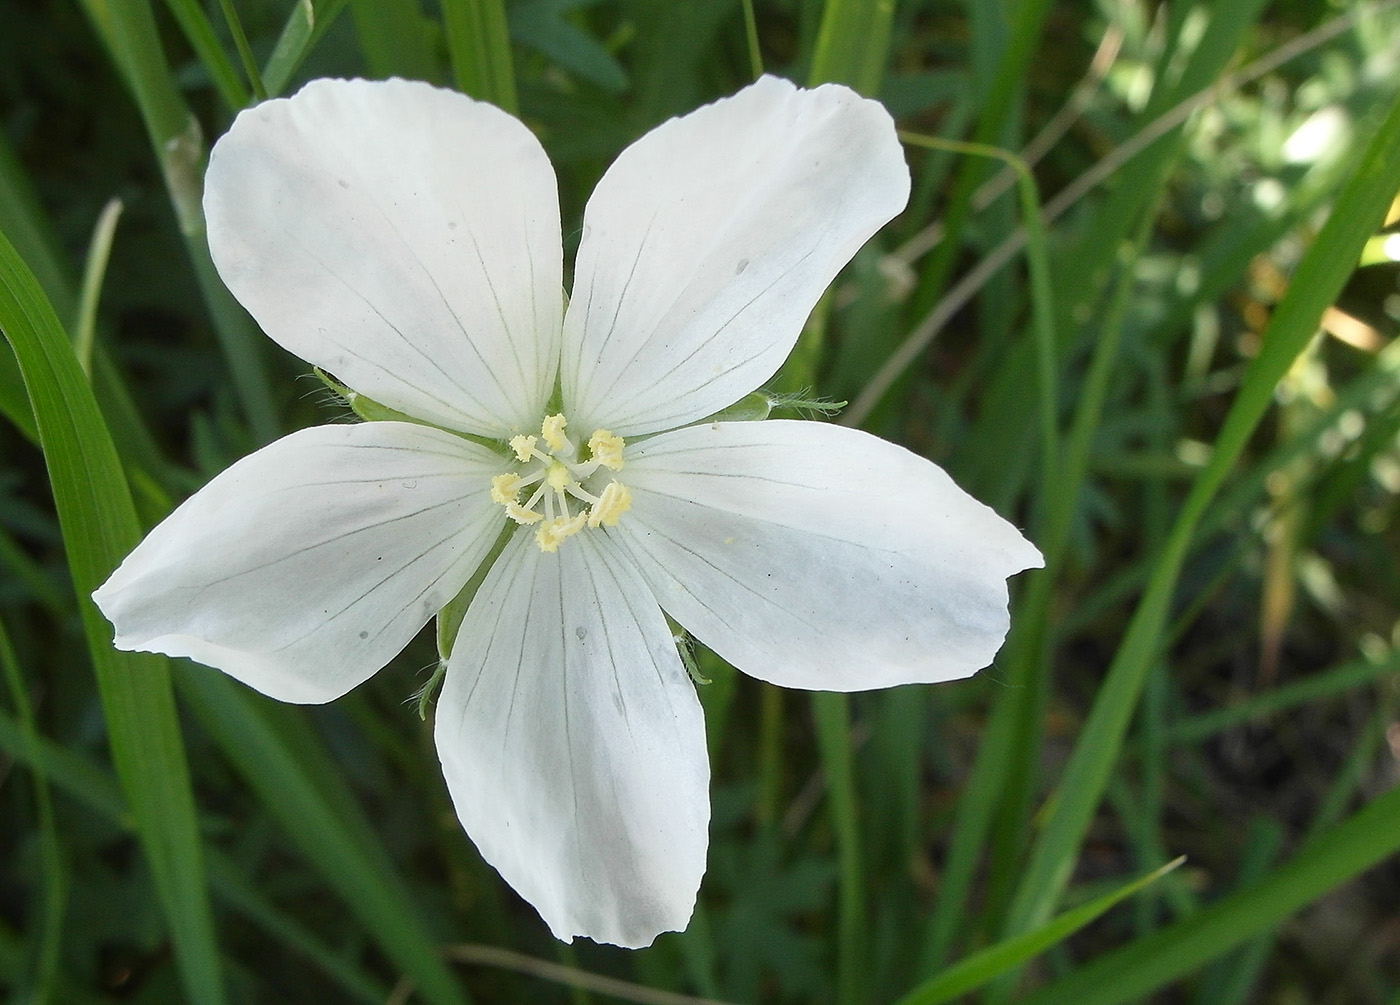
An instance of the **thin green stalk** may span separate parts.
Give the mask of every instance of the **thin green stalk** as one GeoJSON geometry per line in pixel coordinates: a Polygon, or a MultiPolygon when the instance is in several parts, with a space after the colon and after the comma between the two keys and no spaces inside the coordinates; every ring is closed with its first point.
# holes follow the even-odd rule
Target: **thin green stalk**
{"type": "Polygon", "coordinates": [[[318,5],[309,0],[296,0],[262,72],[262,79],[268,95],[281,95],[306,57],[345,8],[347,0],[324,0],[318,5]]]}
{"type": "Polygon", "coordinates": [[[866,96],[878,95],[887,62],[895,0],[826,0],[807,76],[812,85],[830,82],[844,83],[866,96]]]}
{"type": "Polygon", "coordinates": [[[863,967],[866,956],[867,919],[854,777],[848,694],[817,691],[811,695],[817,742],[827,780],[827,791],[835,833],[839,865],[837,999],[843,1005],[852,1005],[862,1000],[863,967]]]}
{"type": "MultiPolygon", "coordinates": [[[[973,143],[992,147],[1003,138],[1016,94],[1024,86],[1031,57],[1042,40],[1041,30],[1051,5],[1049,0],[1018,0],[1011,15],[1014,20],[1004,44],[997,46],[1000,55],[995,74],[979,107],[973,143]]],[[[971,212],[973,195],[983,181],[985,173],[980,162],[968,161],[963,164],[954,181],[943,217],[945,239],[925,263],[913,301],[916,314],[928,310],[948,279],[962,243],[962,234],[971,212]]]]}
{"type": "Polygon", "coordinates": [[[220,0],[220,7],[252,90],[254,99],[258,102],[266,100],[268,96],[241,22],[232,0],[220,0]]]}
{"type": "MultiPolygon", "coordinates": [[[[304,956],[344,988],[352,997],[371,1002],[383,1002],[388,990],[348,959],[342,949],[331,949],[268,901],[235,865],[211,845],[204,850],[211,889],[216,896],[287,947],[304,956]]],[[[134,826],[113,776],[76,752],[36,734],[32,744],[26,740],[21,725],[0,711],[0,749],[119,829],[129,832],[134,826]]],[[[66,1004],[71,998],[65,994],[52,999],[66,1004]]]]}
{"type": "Polygon", "coordinates": [[[74,350],[80,366],[91,381],[92,375],[92,356],[95,337],[97,309],[103,281],[109,260],[117,222],[123,209],[121,199],[113,198],[106,205],[100,214],[91,240],[80,293],[78,314],[73,331],[74,350]]]}
{"type": "Polygon", "coordinates": [[[1067,911],[1035,931],[1011,938],[975,953],[923,983],[898,1000],[897,1005],[939,1005],[983,986],[1000,975],[1038,955],[1098,918],[1124,899],[1138,892],[1181,865],[1186,859],[1179,858],[1099,898],[1067,911]]]}
{"type": "MultiPolygon", "coordinates": [[[[32,976],[25,982],[29,998],[37,1003],[57,1000],[56,987],[68,886],[47,777],[39,770],[31,770],[37,821],[40,858],[38,924],[31,927],[36,933],[32,976]]],[[[30,758],[38,758],[39,735],[25,682],[4,624],[0,621],[0,662],[15,709],[24,747],[30,758]]],[[[18,997],[22,999],[26,996],[22,990],[18,997]]]]}
{"type": "Polygon", "coordinates": [[[783,743],[783,689],[759,681],[760,695],[759,754],[757,769],[758,788],[755,803],[755,820],[762,829],[770,827],[777,821],[782,793],[783,743]]]}
{"type": "Polygon", "coordinates": [[[189,111],[174,84],[148,0],[130,0],[108,5],[98,0],[81,0],[83,7],[123,75],[145,123],[187,251],[212,318],[246,418],[258,442],[273,440],[279,431],[262,360],[263,340],[246,314],[239,308],[218,278],[209,255],[202,212],[202,166],[205,153],[198,123],[189,111]]]}
{"type": "Polygon", "coordinates": [[[751,73],[754,79],[760,78],[764,71],[753,0],[742,0],[742,6],[744,17],[746,48],[749,56],[751,73]]]}
{"type": "Polygon", "coordinates": [[[223,48],[203,7],[197,0],[166,0],[166,5],[174,17],[191,48],[211,79],[228,109],[235,112],[249,103],[249,95],[223,48]]]}
{"type": "Polygon", "coordinates": [[[1047,917],[1069,880],[1078,849],[1119,752],[1148,668],[1159,654],[1159,642],[1169,614],[1179,572],[1201,518],[1272,401],[1273,388],[1312,337],[1323,310],[1333,302],[1400,183],[1400,102],[1396,102],[1360,157],[1327,222],[1303,258],[1261,341],[1261,350],[1250,365],[1218,437],[1209,464],[1196,479],[1158,559],[1145,594],[1137,608],[1057,788],[1051,798],[1046,823],[1014,901],[1006,930],[1013,933],[1035,927],[1047,917]]]}
{"type": "MultiPolygon", "coordinates": [[[[980,745],[971,776],[958,806],[945,876],[925,935],[922,968],[927,973],[943,963],[964,920],[972,880],[999,806],[1007,806],[1010,819],[1021,819],[1032,790],[1030,775],[1048,672],[1035,676],[1036,667],[1047,668],[1051,642],[1049,619],[1056,578],[1068,549],[1073,517],[1092,454],[1092,443],[1100,423],[1117,360],[1123,321],[1132,285],[1131,270],[1124,270],[1106,311],[1063,452],[1057,442],[1054,462],[1044,464],[1048,493],[1039,512],[1036,537],[1046,559],[1045,569],[1032,572],[1006,647],[998,662],[1010,672],[1009,686],[1002,691],[980,745]]],[[[1012,879],[1010,871],[993,877],[999,887],[1012,879]]],[[[1144,224],[1138,236],[1139,245],[1146,240],[1148,229],[1144,224]]],[[[1043,400],[1053,409],[1052,384],[1043,400]]]]}
{"type": "Polygon", "coordinates": [[[1021,1000],[1019,1005],[1110,1005],[1139,1001],[1255,935],[1269,930],[1306,904],[1400,851],[1400,790],[1392,789],[1322,836],[1261,881],[1214,904],[1195,915],[1101,957],[1021,1000]]]}
{"type": "Polygon", "coordinates": [[[457,85],[466,94],[491,103],[513,114],[519,111],[510,41],[505,9],[502,0],[443,0],[442,7],[448,48],[457,85]]]}
{"type": "Polygon", "coordinates": [[[126,794],[168,925],[187,1000],[215,1005],[223,1001],[221,965],[204,881],[193,797],[165,658],[112,649],[110,628],[89,597],[139,540],[140,530],[116,450],[69,341],[37,283],[7,240],[0,234],[0,327],[18,358],[37,424],[79,609],[97,681],[113,759],[126,794]]]}
{"type": "Polygon", "coordinates": [[[1393,650],[1382,660],[1359,659],[1323,672],[1313,673],[1299,680],[1226,706],[1177,720],[1171,726],[1166,737],[1170,743],[1193,746],[1223,731],[1269,716],[1376,683],[1400,671],[1400,650],[1393,650]]]}

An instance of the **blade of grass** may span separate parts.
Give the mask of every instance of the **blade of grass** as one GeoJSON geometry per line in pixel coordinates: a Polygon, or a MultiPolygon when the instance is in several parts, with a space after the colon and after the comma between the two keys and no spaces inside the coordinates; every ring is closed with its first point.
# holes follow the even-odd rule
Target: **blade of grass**
{"type": "Polygon", "coordinates": [[[318,5],[309,0],[296,0],[261,75],[268,95],[275,96],[283,93],[302,62],[345,8],[347,0],[324,0],[318,5]]]}
{"type": "Polygon", "coordinates": [[[204,879],[190,782],[165,658],[113,650],[110,629],[89,597],[139,539],[139,529],[117,453],[68,340],[41,289],[6,238],[0,235],[0,326],[19,361],[38,427],[80,613],[99,687],[111,750],[164,910],[187,1000],[213,1004],[224,1001],[219,957],[204,879]]]}
{"type": "Polygon", "coordinates": [[[938,1005],[983,986],[1007,971],[1033,958],[1098,918],[1120,902],[1133,895],[1181,865],[1186,859],[1179,858],[1109,893],[1063,913],[1035,931],[1016,936],[981,950],[920,985],[898,1000],[897,1005],[938,1005]]]}
{"type": "Polygon", "coordinates": [[[895,0],[826,0],[809,66],[808,78],[813,85],[830,82],[843,83],[868,97],[878,94],[887,62],[895,0]]]}
{"type": "Polygon", "coordinates": [[[148,0],[130,0],[110,5],[98,0],[81,0],[82,6],[124,78],[140,112],[163,177],[188,256],[208,308],[246,418],[257,442],[270,442],[277,434],[276,416],[262,360],[263,342],[261,335],[219,279],[208,250],[202,213],[202,164],[205,152],[197,123],[176,88],[161,45],[155,19],[148,0]]]}
{"type": "Polygon", "coordinates": [[[249,94],[224,50],[203,7],[195,0],[166,0],[166,5],[180,27],[182,33],[217,89],[229,111],[236,111],[249,104],[249,94]]]}
{"type": "Polygon", "coordinates": [[[350,0],[351,11],[370,76],[379,79],[396,75],[440,84],[442,79],[433,36],[437,29],[437,24],[427,18],[417,0],[350,0]]]}
{"type": "Polygon", "coordinates": [[[854,1003],[863,1000],[861,991],[866,948],[866,911],[858,816],[855,792],[848,695],[818,691],[811,696],[818,748],[827,780],[827,792],[836,839],[839,866],[837,1002],[854,1003]]]}
{"type": "MultiPolygon", "coordinates": [[[[38,883],[40,893],[37,898],[39,923],[35,926],[32,975],[27,980],[14,982],[19,989],[17,998],[43,1002],[57,999],[56,986],[68,883],[63,863],[48,781],[42,772],[33,769],[32,774],[41,868],[38,883]]],[[[36,757],[39,747],[38,732],[24,679],[4,624],[0,621],[0,665],[13,701],[23,744],[30,757],[36,757]]]]}
{"type": "Polygon", "coordinates": [[[1321,672],[1227,706],[1181,719],[1171,725],[1167,738],[1169,743],[1194,745],[1222,731],[1271,715],[1373,683],[1400,670],[1400,651],[1393,651],[1380,661],[1361,659],[1321,672]]]}
{"type": "Polygon", "coordinates": [[[1268,930],[1311,901],[1400,851],[1400,789],[1392,789],[1322,836],[1260,882],[1222,900],[1191,917],[1101,957],[1048,986],[1020,999],[1020,1005],[1107,1005],[1142,1000],[1171,981],[1189,973],[1256,934],[1268,930]]]}
{"type": "MultiPolygon", "coordinates": [[[[382,1003],[388,990],[346,958],[346,953],[333,950],[268,901],[216,847],[206,847],[205,855],[212,892],[271,936],[305,956],[357,999],[382,1003]]],[[[118,784],[111,774],[78,754],[42,736],[35,735],[33,743],[28,742],[20,725],[0,710],[0,749],[105,819],[123,829],[132,830],[133,823],[120,794],[118,784]]],[[[66,1002],[70,1001],[66,993],[52,1000],[66,1002]]]]}
{"type": "Polygon", "coordinates": [[[220,6],[227,26],[241,61],[255,100],[259,102],[267,99],[268,95],[266,91],[240,19],[234,6],[232,0],[220,0],[220,6]]]}
{"type": "Polygon", "coordinates": [[[94,228],[84,272],[77,316],[72,334],[75,354],[84,373],[91,381],[93,369],[92,358],[96,329],[97,308],[117,223],[123,209],[123,203],[115,197],[105,205],[94,228]]]}
{"type": "Polygon", "coordinates": [[[1010,912],[1006,930],[1011,934],[1037,926],[1049,914],[1067,884],[1078,849],[1119,752],[1148,668],[1157,656],[1180,569],[1201,518],[1272,401],[1273,388],[1315,332],[1323,311],[1333,302],[1400,183],[1400,102],[1395,102],[1373,136],[1317,238],[1308,249],[1262,337],[1259,353],[1249,366],[1214,447],[1209,464],[1196,479],[1153,570],[1146,593],[1139,603],[1060,781],[1050,799],[1048,816],[1010,912]]]}
{"type": "Polygon", "coordinates": [[[447,45],[458,89],[471,96],[489,102],[513,114],[518,111],[512,52],[505,10],[502,0],[443,0],[442,5],[447,45]]]}
{"type": "Polygon", "coordinates": [[[305,723],[291,721],[296,711],[262,701],[221,673],[203,668],[192,668],[176,677],[181,693],[208,732],[308,861],[341,897],[391,960],[413,979],[427,1001],[460,1005],[467,1000],[411,905],[413,900],[399,880],[351,795],[338,781],[339,774],[310,741],[305,723]]]}

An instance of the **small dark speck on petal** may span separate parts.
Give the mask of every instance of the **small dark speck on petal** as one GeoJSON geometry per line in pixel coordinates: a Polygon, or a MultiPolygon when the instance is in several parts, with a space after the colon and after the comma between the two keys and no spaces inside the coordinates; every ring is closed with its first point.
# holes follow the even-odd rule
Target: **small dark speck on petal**
{"type": "Polygon", "coordinates": [[[735,272],[736,275],[740,274],[745,271],[749,264],[749,259],[745,258],[739,261],[736,267],[735,272]]]}
{"type": "Polygon", "coordinates": [[[359,632],[359,639],[364,640],[368,638],[368,632],[364,630],[359,632]]]}
{"type": "Polygon", "coordinates": [[[449,220],[447,225],[449,229],[453,230],[457,229],[458,223],[454,220],[449,220]]]}
{"type": "Polygon", "coordinates": [[[348,189],[350,186],[347,180],[343,179],[338,179],[338,186],[344,189],[348,189]]]}
{"type": "Polygon", "coordinates": [[[587,631],[584,627],[580,626],[575,629],[576,638],[580,641],[584,641],[587,635],[587,631]]]}

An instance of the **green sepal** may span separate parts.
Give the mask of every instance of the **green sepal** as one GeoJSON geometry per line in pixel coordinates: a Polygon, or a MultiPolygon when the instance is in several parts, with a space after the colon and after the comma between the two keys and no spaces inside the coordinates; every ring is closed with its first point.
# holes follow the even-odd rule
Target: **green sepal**
{"type": "Polygon", "coordinates": [[[504,452],[504,446],[500,441],[439,425],[396,410],[375,401],[341,383],[319,367],[312,367],[316,376],[363,421],[399,421],[439,429],[498,452],[504,452]]]}
{"type": "Polygon", "coordinates": [[[318,378],[364,421],[400,421],[428,425],[406,414],[385,406],[342,384],[319,367],[314,367],[314,372],[318,378]]]}
{"type": "Polygon", "coordinates": [[[791,393],[782,393],[759,390],[749,394],[734,404],[706,418],[702,422],[741,421],[758,421],[766,419],[776,410],[788,410],[813,415],[832,417],[848,404],[844,401],[832,401],[813,396],[807,390],[791,393]]]}
{"type": "Polygon", "coordinates": [[[706,418],[702,422],[739,421],[758,421],[768,418],[774,405],[775,395],[764,391],[754,391],[735,403],[706,418]]]}
{"type": "Polygon", "coordinates": [[[694,640],[685,629],[679,627],[672,622],[672,637],[682,663],[693,683],[698,686],[713,684],[712,679],[706,677],[699,671],[699,665],[694,652],[694,640]]]}

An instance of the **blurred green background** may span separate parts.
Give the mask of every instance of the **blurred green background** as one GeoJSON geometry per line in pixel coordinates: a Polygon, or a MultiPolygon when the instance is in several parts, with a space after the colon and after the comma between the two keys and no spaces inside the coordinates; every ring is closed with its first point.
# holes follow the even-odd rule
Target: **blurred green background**
{"type": "Polygon", "coordinates": [[[1400,181],[1400,13],[1395,3],[976,0],[299,0],[0,0],[0,324],[10,344],[0,356],[0,988],[18,1002],[644,1001],[935,1002],[1400,1003],[1400,941],[1397,494],[1400,489],[1400,274],[1384,232],[1400,181]],[[567,253],[573,251],[585,198],[612,157],[649,127],[751,81],[758,66],[805,84],[836,79],[883,100],[908,135],[914,198],[832,287],[775,387],[851,402],[841,416],[941,463],[969,491],[1027,530],[1049,563],[1013,583],[1013,635],[994,666],[967,682],[840,697],[777,691],[699,653],[714,775],[711,859],[692,926],[641,952],[553,941],[539,919],[478,857],[452,816],[427,725],[407,703],[436,658],[428,633],[370,682],[327,708],[282,707],[202,667],[109,651],[110,631],[85,598],[147,526],[229,463],[278,435],[337,416],[307,368],[262,337],[211,273],[197,202],[203,156],[240,107],[322,75],[409,76],[454,86],[518,112],[541,139],[559,174],[567,253]],[[1187,862],[1109,907],[1129,882],[1181,855],[1187,862]],[[1019,153],[1016,171],[942,139],[1019,153]]]}

